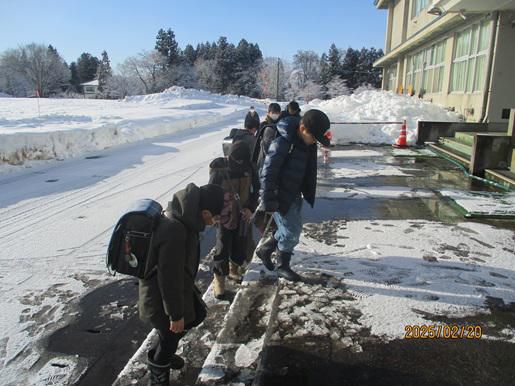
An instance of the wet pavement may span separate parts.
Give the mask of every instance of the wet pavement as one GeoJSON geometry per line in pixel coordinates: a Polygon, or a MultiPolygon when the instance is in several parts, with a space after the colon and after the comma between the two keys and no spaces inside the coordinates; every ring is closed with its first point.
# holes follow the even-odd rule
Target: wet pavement
{"type": "MultiPolygon", "coordinates": [[[[239,378],[245,384],[272,385],[350,385],[509,384],[515,384],[515,351],[512,344],[503,341],[481,340],[395,340],[385,343],[365,329],[359,329],[354,336],[363,350],[336,342],[330,337],[282,337],[274,342],[273,338],[263,350],[255,376],[238,374],[238,369],[224,378],[226,382],[239,378]]],[[[436,194],[438,190],[446,188],[480,191],[499,191],[493,187],[467,179],[459,168],[445,160],[437,157],[393,157],[391,148],[354,145],[335,148],[330,163],[319,167],[318,197],[314,209],[304,204],[304,231],[308,236],[334,244],[335,229],[347,220],[398,220],[421,219],[453,224],[468,221],[484,223],[503,229],[515,230],[515,220],[467,220],[448,203],[436,194]],[[336,187],[343,189],[344,195],[361,195],[359,199],[350,200],[325,197],[336,187]],[[401,197],[385,195],[380,187],[401,187],[411,193],[401,197]],[[369,157],[346,157],[345,151],[368,151],[369,157]],[[344,164],[350,175],[342,175],[338,169],[330,166],[344,164]],[[403,171],[397,175],[383,174],[391,167],[403,171]]],[[[88,368],[78,384],[110,385],[150,330],[138,320],[136,313],[137,287],[132,280],[124,280],[96,290],[82,300],[78,320],[49,337],[48,346],[49,351],[78,355],[87,358],[88,368]],[[112,314],[122,314],[123,318],[112,318],[112,314]]],[[[183,339],[183,354],[188,365],[184,371],[172,377],[171,385],[193,385],[213,345],[238,286],[232,285],[226,302],[211,302],[209,316],[205,323],[183,339]]],[[[515,325],[515,311],[512,304],[501,304],[498,299],[492,299],[491,313],[482,320],[474,319],[475,323],[482,323],[485,330],[515,325]]],[[[236,339],[242,342],[263,333],[262,327],[258,328],[260,315],[254,314],[255,321],[250,316],[236,339]]],[[[205,260],[199,273],[200,285],[205,292],[211,280],[209,260],[205,260]]],[[[327,287],[332,278],[322,276],[311,279],[320,291],[327,287]]],[[[342,312],[343,319],[352,325],[357,325],[358,311],[342,312]]],[[[208,232],[203,240],[202,256],[206,256],[215,234],[208,232]]],[[[138,384],[146,383],[145,369],[141,367],[139,375],[132,374],[132,379],[139,379],[138,384]]],[[[343,285],[339,289],[343,301],[352,302],[343,285]]],[[[467,320],[441,320],[442,323],[465,324],[467,320]]],[[[440,320],[434,315],[427,315],[428,320],[440,320]]],[[[256,307],[261,307],[267,300],[263,298],[256,307]]],[[[334,291],[334,283],[328,286],[334,291]]]]}

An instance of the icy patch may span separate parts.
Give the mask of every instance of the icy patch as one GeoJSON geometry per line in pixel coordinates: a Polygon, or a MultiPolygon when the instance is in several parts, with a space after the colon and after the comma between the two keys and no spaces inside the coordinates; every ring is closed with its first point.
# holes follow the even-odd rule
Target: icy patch
{"type": "Polygon", "coordinates": [[[443,190],[439,192],[443,195],[442,196],[447,197],[453,200],[461,207],[471,215],[488,215],[515,216],[515,193],[507,193],[507,194],[488,192],[474,192],[451,190],[443,190]]]}
{"type": "Polygon", "coordinates": [[[264,340],[264,335],[259,339],[253,340],[247,344],[242,344],[236,352],[235,357],[235,365],[239,367],[248,367],[252,365],[257,359],[262,349],[264,340]]]}
{"type": "Polygon", "coordinates": [[[330,169],[335,178],[355,178],[377,176],[409,176],[409,174],[403,172],[400,168],[390,165],[372,162],[372,161],[358,159],[358,160],[346,162],[335,162],[330,164],[330,169]]]}
{"type": "Polygon", "coordinates": [[[384,155],[380,152],[372,150],[365,149],[363,150],[330,150],[330,157],[333,158],[357,158],[376,157],[380,157],[384,155]]]}
{"type": "Polygon", "coordinates": [[[379,187],[364,187],[356,188],[352,187],[342,188],[335,188],[328,191],[320,191],[317,193],[317,197],[334,199],[339,198],[351,198],[355,199],[376,198],[422,198],[433,197],[434,193],[428,190],[423,189],[409,188],[398,186],[383,186],[379,187]]]}

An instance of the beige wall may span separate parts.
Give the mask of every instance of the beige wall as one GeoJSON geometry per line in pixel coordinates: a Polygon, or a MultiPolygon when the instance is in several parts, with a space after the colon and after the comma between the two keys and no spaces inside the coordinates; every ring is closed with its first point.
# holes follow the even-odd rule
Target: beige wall
{"type": "Polygon", "coordinates": [[[408,1],[409,5],[409,9],[407,15],[408,22],[407,25],[407,39],[408,39],[429,24],[437,19],[439,17],[427,13],[427,8],[418,15],[413,18],[410,16],[412,15],[413,1],[408,1]]]}
{"type": "Polygon", "coordinates": [[[487,117],[490,122],[508,122],[508,120],[501,118],[502,109],[507,108],[515,108],[515,28],[511,25],[515,17],[515,11],[510,12],[501,12],[500,17],[499,32],[497,36],[497,42],[496,53],[493,64],[492,81],[492,89],[490,97],[490,102],[487,108],[487,117]]]}
{"type": "Polygon", "coordinates": [[[390,7],[389,12],[393,12],[391,30],[391,36],[390,49],[393,50],[403,42],[405,37],[404,35],[405,25],[405,13],[407,5],[409,1],[407,0],[395,0],[390,7]]]}

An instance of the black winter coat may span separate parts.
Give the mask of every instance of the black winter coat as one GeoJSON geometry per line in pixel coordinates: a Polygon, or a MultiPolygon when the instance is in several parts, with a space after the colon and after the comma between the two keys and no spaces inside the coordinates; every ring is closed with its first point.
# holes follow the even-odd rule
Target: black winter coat
{"type": "Polygon", "coordinates": [[[298,130],[300,123],[300,117],[288,116],[277,123],[278,135],[271,144],[260,172],[260,180],[261,184],[260,195],[266,211],[278,211],[285,215],[292,202],[301,193],[306,201],[313,207],[315,201],[317,169],[317,149],[316,144],[307,146],[298,135],[298,130]]]}
{"type": "Polygon", "coordinates": [[[197,318],[194,304],[195,288],[194,279],[197,273],[200,260],[199,237],[199,232],[203,231],[205,226],[201,216],[200,205],[200,189],[191,182],[185,189],[177,192],[170,203],[166,212],[166,217],[162,217],[153,236],[153,247],[151,256],[158,268],[157,273],[148,279],[139,279],[139,313],[142,320],[151,323],[153,327],[163,330],[168,330],[171,320],[177,321],[184,317],[186,327],[197,318]]]}

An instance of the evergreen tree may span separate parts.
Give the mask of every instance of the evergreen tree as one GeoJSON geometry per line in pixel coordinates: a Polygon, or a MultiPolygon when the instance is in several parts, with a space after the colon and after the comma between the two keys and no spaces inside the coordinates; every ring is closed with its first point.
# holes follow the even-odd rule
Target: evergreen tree
{"type": "Polygon", "coordinates": [[[321,96],[323,99],[327,99],[328,95],[327,94],[327,85],[331,80],[332,76],[330,70],[330,68],[327,55],[323,53],[320,59],[320,65],[319,63],[320,71],[320,79],[319,83],[321,87],[321,96]]]}
{"type": "Polygon", "coordinates": [[[357,72],[359,63],[359,51],[353,49],[349,47],[346,51],[345,55],[342,62],[341,70],[341,74],[342,78],[346,80],[348,87],[353,90],[359,86],[359,81],[357,72]]]}
{"type": "Polygon", "coordinates": [[[330,46],[330,48],[327,57],[328,65],[329,69],[328,70],[329,73],[331,78],[335,76],[336,75],[341,75],[341,70],[342,72],[341,65],[341,51],[336,47],[334,43],[330,46]]]}
{"type": "Polygon", "coordinates": [[[215,65],[214,71],[216,76],[214,87],[215,91],[216,92],[224,94],[228,92],[229,88],[233,81],[234,77],[233,78],[236,58],[235,55],[235,49],[234,45],[227,42],[227,37],[221,36],[218,41],[216,46],[215,65]]]}
{"type": "Polygon", "coordinates": [[[186,63],[190,65],[193,65],[197,57],[197,52],[193,47],[191,44],[187,44],[183,52],[183,56],[186,63]]]}
{"type": "Polygon", "coordinates": [[[97,69],[100,62],[98,58],[95,57],[88,53],[82,53],[80,57],[78,58],[77,63],[77,72],[81,83],[88,82],[94,80],[97,73],[97,69]]]}
{"type": "Polygon", "coordinates": [[[98,87],[98,91],[105,96],[107,96],[105,93],[107,84],[109,79],[112,75],[112,71],[109,58],[107,52],[104,50],[102,53],[102,58],[98,66],[97,71],[98,87]]]}
{"type": "Polygon", "coordinates": [[[71,90],[75,92],[79,92],[80,86],[80,81],[77,69],[77,66],[75,62],[72,62],[69,67],[70,71],[70,80],[69,82],[71,86],[71,90]]]}
{"type": "Polygon", "coordinates": [[[179,63],[180,55],[179,47],[177,41],[176,41],[174,32],[170,29],[166,31],[160,29],[157,34],[155,48],[158,52],[166,58],[165,62],[168,69],[169,68],[174,65],[179,63]]]}

